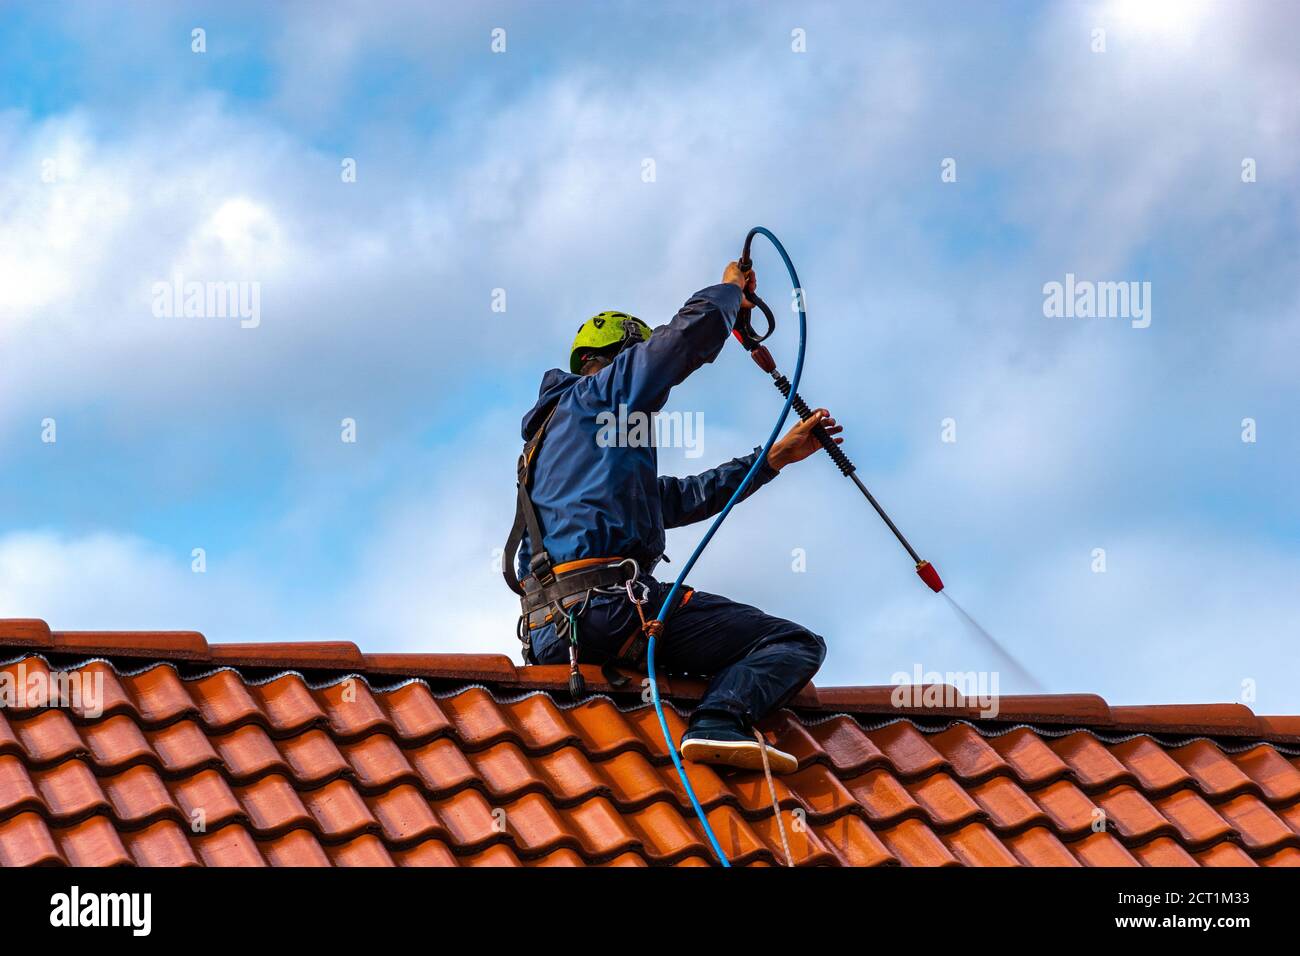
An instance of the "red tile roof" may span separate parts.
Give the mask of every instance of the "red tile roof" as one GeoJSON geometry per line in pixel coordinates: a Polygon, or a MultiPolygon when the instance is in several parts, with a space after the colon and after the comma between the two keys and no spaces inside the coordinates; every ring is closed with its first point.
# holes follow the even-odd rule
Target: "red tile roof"
{"type": "MultiPolygon", "coordinates": [[[[351,643],[210,645],[194,632],[52,632],[42,621],[0,621],[0,673],[104,675],[103,715],[74,708],[16,707],[0,710],[0,865],[91,865],[708,865],[712,857],[665,751],[654,712],[636,694],[616,693],[595,668],[585,674],[594,696],[574,706],[567,698],[567,667],[517,667],[500,655],[363,654],[351,643]]],[[[973,707],[898,709],[889,702],[893,687],[818,688],[811,686],[764,727],[775,743],[798,756],[803,769],[776,782],[792,852],[800,865],[1269,866],[1300,863],[1300,717],[1260,717],[1243,705],[1112,707],[1091,694],[1002,697],[998,718],[984,721],[973,707]]],[[[784,856],[762,775],[687,765],[715,832],[734,863],[778,864],[784,856]]],[[[701,683],[666,679],[669,724],[679,735],[701,683]]]]}

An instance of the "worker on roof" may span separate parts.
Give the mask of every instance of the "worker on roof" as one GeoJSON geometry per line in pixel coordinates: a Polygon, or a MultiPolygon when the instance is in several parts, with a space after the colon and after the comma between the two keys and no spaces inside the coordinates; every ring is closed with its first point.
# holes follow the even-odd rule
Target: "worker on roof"
{"type": "MultiPolygon", "coordinates": [[[[695,293],[668,324],[653,331],[638,318],[618,311],[601,312],[581,325],[570,352],[569,370],[551,369],[543,378],[537,403],[523,419],[517,514],[502,565],[507,582],[523,599],[519,631],[528,663],[571,663],[571,683],[580,682],[577,663],[644,665],[644,617],[653,617],[672,587],[652,576],[656,563],[664,558],[665,530],[711,518],[723,508],[754,463],[761,449],[689,478],[659,477],[652,429],[624,429],[623,440],[611,440],[610,417],[651,416],[665,406],[671,389],[719,354],[755,286],[755,276],[731,262],[721,282],[695,293]]],[[[680,750],[687,759],[758,769],[763,756],[752,725],[789,701],[814,676],[825,656],[824,639],[801,626],[717,595],[684,588],[656,644],[656,660],[666,671],[709,677],[708,690],[691,716],[680,750]]],[[[746,497],[775,478],[784,467],[813,455],[820,447],[812,429],[820,423],[833,435],[842,430],[823,408],[775,442],[746,491],[746,497]]],[[[772,769],[788,773],[798,768],[795,758],[768,745],[772,769]]]]}

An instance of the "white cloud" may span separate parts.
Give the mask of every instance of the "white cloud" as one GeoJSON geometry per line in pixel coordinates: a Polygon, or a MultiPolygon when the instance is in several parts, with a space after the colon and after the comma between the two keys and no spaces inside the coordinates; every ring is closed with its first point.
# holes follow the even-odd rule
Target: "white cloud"
{"type": "Polygon", "coordinates": [[[170,554],[138,536],[104,533],[76,536],[47,531],[19,531],[0,536],[0,617],[44,618],[55,630],[200,630],[230,639],[288,640],[305,638],[310,629],[284,619],[268,593],[237,567],[223,567],[223,558],[212,554],[205,574],[192,571],[190,553],[170,554]]]}

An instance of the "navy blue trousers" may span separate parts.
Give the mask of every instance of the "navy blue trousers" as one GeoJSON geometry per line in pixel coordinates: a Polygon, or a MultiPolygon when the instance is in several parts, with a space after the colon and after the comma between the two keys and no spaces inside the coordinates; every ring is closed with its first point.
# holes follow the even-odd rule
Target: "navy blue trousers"
{"type": "MultiPolygon", "coordinates": [[[[666,673],[709,678],[708,689],[695,714],[727,713],[749,725],[787,703],[816,673],[826,654],[825,640],[800,625],[711,593],[696,591],[670,615],[664,635],[656,641],[656,669],[666,673]]],[[[580,660],[585,663],[605,663],[641,624],[635,608],[626,596],[593,594],[587,608],[576,620],[580,660]]],[[[532,650],[539,664],[568,663],[568,638],[558,636],[552,625],[533,631],[532,650]]],[[[650,597],[643,609],[648,619],[655,614],[672,585],[649,581],[650,597]]]]}

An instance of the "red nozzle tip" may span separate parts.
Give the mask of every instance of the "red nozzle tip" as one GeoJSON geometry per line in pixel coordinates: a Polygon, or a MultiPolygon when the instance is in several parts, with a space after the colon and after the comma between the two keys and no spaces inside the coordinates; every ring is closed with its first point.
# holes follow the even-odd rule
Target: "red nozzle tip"
{"type": "Polygon", "coordinates": [[[767,348],[763,345],[759,345],[750,350],[750,355],[754,362],[765,372],[770,374],[774,372],[776,368],[775,362],[767,348]]]}
{"type": "Polygon", "coordinates": [[[921,579],[933,592],[938,593],[943,590],[944,585],[937,571],[931,563],[923,560],[916,565],[916,572],[921,579]]]}

